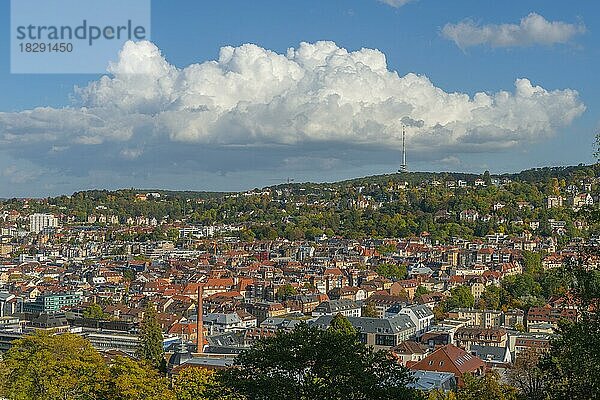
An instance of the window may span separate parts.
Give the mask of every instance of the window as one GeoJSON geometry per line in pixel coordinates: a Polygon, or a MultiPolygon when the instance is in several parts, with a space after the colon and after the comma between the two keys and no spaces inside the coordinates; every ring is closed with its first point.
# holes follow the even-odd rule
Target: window
{"type": "Polygon", "coordinates": [[[362,333],[358,336],[360,336],[360,340],[361,342],[366,344],[367,342],[367,335],[366,333],[362,333]]]}
{"type": "Polygon", "coordinates": [[[377,334],[375,338],[375,343],[376,345],[385,346],[395,346],[396,344],[396,337],[393,335],[383,335],[377,334]]]}

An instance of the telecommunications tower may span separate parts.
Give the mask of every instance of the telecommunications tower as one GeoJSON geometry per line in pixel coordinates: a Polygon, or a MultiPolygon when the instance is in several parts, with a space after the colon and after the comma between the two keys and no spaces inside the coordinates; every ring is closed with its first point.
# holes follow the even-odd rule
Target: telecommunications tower
{"type": "Polygon", "coordinates": [[[405,136],[405,128],[403,124],[402,131],[402,162],[398,171],[398,172],[403,173],[408,171],[406,160],[406,155],[405,136]]]}

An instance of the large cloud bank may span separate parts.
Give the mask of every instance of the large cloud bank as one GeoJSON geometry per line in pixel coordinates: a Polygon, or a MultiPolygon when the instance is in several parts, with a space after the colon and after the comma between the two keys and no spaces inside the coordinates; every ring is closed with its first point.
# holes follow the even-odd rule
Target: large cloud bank
{"type": "Polygon", "coordinates": [[[337,146],[370,150],[398,148],[403,124],[414,152],[442,154],[439,159],[462,152],[487,151],[510,147],[546,138],[582,114],[586,108],[572,89],[550,90],[534,85],[528,79],[516,79],[514,90],[475,94],[449,93],[435,86],[427,77],[411,73],[401,76],[388,68],[384,53],[371,49],[348,51],[331,42],[304,43],[282,55],[251,44],[221,49],[218,59],[178,68],[168,63],[157,47],[149,42],[128,43],[124,46],[117,61],[109,66],[109,74],[75,91],[73,105],[67,108],[38,108],[15,113],[0,113],[0,146],[13,157],[44,165],[51,163],[59,168],[79,172],[87,168],[119,168],[118,160],[131,163],[160,156],[166,162],[195,157],[192,148],[217,152],[224,148],[257,149],[275,159],[279,152],[265,149],[293,149],[297,157],[311,157],[310,151],[335,152],[337,146]]]}
{"type": "Polygon", "coordinates": [[[519,24],[496,24],[480,25],[471,20],[462,21],[456,24],[446,24],[442,30],[442,36],[453,41],[461,48],[482,45],[489,45],[493,47],[519,47],[537,45],[550,45],[570,42],[576,36],[584,33],[586,29],[583,24],[572,24],[560,21],[549,21],[537,13],[532,13],[521,19],[519,24]]]}

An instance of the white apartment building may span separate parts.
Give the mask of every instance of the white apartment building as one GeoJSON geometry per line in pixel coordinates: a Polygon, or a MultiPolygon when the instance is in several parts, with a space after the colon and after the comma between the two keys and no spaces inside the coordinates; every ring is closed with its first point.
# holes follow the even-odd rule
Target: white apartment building
{"type": "Polygon", "coordinates": [[[29,219],[30,225],[30,232],[36,233],[40,233],[42,231],[46,228],[54,228],[58,227],[58,218],[51,214],[46,214],[37,213],[30,215],[29,219]]]}

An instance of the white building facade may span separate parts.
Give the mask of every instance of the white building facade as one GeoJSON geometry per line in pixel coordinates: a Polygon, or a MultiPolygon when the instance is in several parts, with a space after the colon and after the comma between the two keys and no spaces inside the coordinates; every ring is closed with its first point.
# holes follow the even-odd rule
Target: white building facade
{"type": "Polygon", "coordinates": [[[54,228],[58,227],[58,218],[51,214],[46,214],[37,213],[30,215],[29,219],[30,225],[30,232],[36,233],[40,233],[42,231],[47,228],[54,228]]]}

